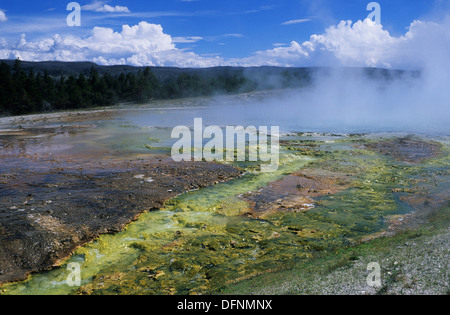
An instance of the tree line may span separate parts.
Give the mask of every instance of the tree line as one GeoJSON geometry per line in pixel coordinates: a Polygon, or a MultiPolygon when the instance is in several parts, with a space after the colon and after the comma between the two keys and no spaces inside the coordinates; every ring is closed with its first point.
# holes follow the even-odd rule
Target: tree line
{"type": "Polygon", "coordinates": [[[81,73],[77,75],[62,75],[58,77],[51,77],[47,71],[35,73],[31,68],[27,71],[22,69],[20,60],[16,60],[12,67],[2,61],[0,65],[0,115],[17,115],[58,110],[80,109],[103,106],[109,106],[124,102],[139,103],[145,103],[155,99],[172,99],[186,97],[207,96],[216,93],[232,93],[256,89],[255,85],[243,76],[235,73],[219,75],[215,77],[201,77],[195,74],[182,73],[162,81],[158,80],[149,67],[140,70],[136,73],[122,73],[118,75],[112,75],[108,73],[100,74],[93,66],[88,74],[81,73]]]}

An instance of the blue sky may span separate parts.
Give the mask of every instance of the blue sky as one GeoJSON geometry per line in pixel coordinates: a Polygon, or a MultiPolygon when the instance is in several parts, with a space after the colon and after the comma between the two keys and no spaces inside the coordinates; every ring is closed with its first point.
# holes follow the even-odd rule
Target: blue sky
{"type": "MultiPolygon", "coordinates": [[[[354,22],[365,19],[370,12],[366,10],[369,0],[229,0],[225,1],[211,0],[153,0],[149,1],[123,0],[100,1],[96,0],[78,1],[82,8],[82,27],[68,27],[65,20],[69,13],[65,8],[70,1],[17,1],[0,1],[0,48],[19,51],[17,44],[23,33],[26,37],[27,49],[43,47],[38,42],[53,38],[57,34],[65,38],[70,37],[82,39],[90,38],[95,27],[107,28],[119,33],[123,30],[122,25],[136,26],[143,22],[153,25],[161,25],[162,33],[170,36],[174,46],[178,51],[189,52],[199,57],[210,58],[216,57],[226,61],[250,58],[260,51],[269,51],[278,47],[288,47],[294,42],[301,44],[309,40],[312,34],[323,34],[331,26],[336,26],[342,21],[350,20],[354,22]]],[[[425,21],[436,19],[443,12],[448,12],[449,0],[437,0],[433,1],[421,0],[379,0],[383,30],[393,37],[399,37],[407,33],[412,22],[416,20],[425,21]]],[[[113,60],[120,59],[118,54],[113,60]]]]}

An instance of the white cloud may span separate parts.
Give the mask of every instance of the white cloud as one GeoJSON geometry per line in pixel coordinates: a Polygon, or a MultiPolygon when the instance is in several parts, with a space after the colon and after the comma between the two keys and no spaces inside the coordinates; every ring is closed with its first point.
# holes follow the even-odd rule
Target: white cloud
{"type": "Polygon", "coordinates": [[[450,18],[441,23],[413,21],[405,35],[397,37],[393,36],[380,25],[367,19],[353,23],[349,21],[341,21],[338,25],[328,27],[323,34],[311,36],[309,40],[301,43],[293,41],[286,47],[278,47],[263,51],[256,52],[253,56],[239,60],[235,59],[233,63],[243,63],[247,65],[259,65],[263,64],[277,66],[361,66],[395,68],[419,68],[427,61],[432,54],[447,54],[449,62],[448,49],[450,45],[450,18]]]}
{"type": "Polygon", "coordinates": [[[311,21],[311,19],[298,19],[294,20],[291,20],[281,23],[281,25],[290,25],[303,23],[311,21]]]}
{"type": "Polygon", "coordinates": [[[204,39],[203,37],[197,36],[189,36],[185,37],[173,37],[173,42],[176,43],[194,43],[204,39]]]}
{"type": "Polygon", "coordinates": [[[91,11],[95,11],[101,8],[107,2],[103,1],[100,1],[96,0],[91,3],[83,6],[81,7],[83,11],[84,10],[91,11]]]}
{"type": "Polygon", "coordinates": [[[272,66],[293,66],[297,65],[309,57],[308,52],[300,45],[296,42],[292,41],[288,47],[278,47],[269,50],[256,52],[253,56],[245,58],[239,59],[234,59],[230,60],[232,65],[253,66],[265,65],[272,66]]]}
{"type": "MultiPolygon", "coordinates": [[[[13,44],[3,43],[0,47],[0,57],[6,59],[13,59],[18,58],[31,61],[45,61],[49,60],[64,61],[91,61],[106,65],[128,64],[138,66],[168,66],[191,67],[208,67],[222,65],[222,60],[218,58],[205,58],[191,52],[186,52],[176,48],[174,39],[170,35],[165,34],[161,25],[152,24],[145,22],[141,22],[136,26],[123,25],[121,31],[115,31],[111,28],[99,27],[94,27],[89,36],[83,37],[68,35],[56,35],[50,38],[34,42],[26,40],[26,35],[22,34],[19,40],[13,44]]],[[[194,37],[190,40],[198,39],[194,37]]]]}
{"type": "Polygon", "coordinates": [[[128,7],[116,5],[115,7],[105,4],[106,5],[104,5],[95,11],[99,12],[118,13],[130,13],[130,11],[128,8],[128,7]]]}
{"type": "Polygon", "coordinates": [[[220,37],[226,37],[230,38],[228,37],[235,38],[242,38],[246,37],[242,34],[238,33],[228,33],[230,34],[225,34],[220,37]]]}
{"type": "Polygon", "coordinates": [[[125,6],[121,6],[117,5],[113,7],[107,4],[103,1],[97,1],[97,0],[87,5],[82,6],[83,10],[99,12],[114,13],[130,13],[130,10],[125,6]]]}
{"type": "Polygon", "coordinates": [[[0,22],[6,22],[8,20],[4,11],[2,10],[0,10],[0,22]]]}

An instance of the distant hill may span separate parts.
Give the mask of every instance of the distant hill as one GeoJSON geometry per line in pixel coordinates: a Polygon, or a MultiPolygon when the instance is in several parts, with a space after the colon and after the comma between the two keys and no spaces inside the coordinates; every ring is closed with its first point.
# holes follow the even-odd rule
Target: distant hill
{"type": "Polygon", "coordinates": [[[169,99],[226,94],[265,90],[308,87],[315,81],[332,74],[340,74],[344,78],[362,75],[369,79],[384,82],[401,79],[406,75],[420,76],[418,72],[372,68],[334,68],[294,67],[290,68],[265,66],[259,67],[224,67],[202,68],[149,67],[119,66],[103,66],[90,62],[32,62],[13,60],[0,60],[0,115],[16,115],[37,112],[113,105],[122,102],[145,103],[155,99],[169,99]]]}
{"type": "MultiPolygon", "coordinates": [[[[151,67],[149,67],[159,81],[164,81],[171,78],[178,77],[181,73],[192,75],[196,75],[209,78],[218,76],[223,74],[232,75],[244,75],[251,78],[271,76],[275,77],[289,74],[298,77],[308,77],[319,71],[325,73],[333,68],[321,67],[279,67],[271,66],[249,67],[223,67],[201,68],[151,67]]],[[[31,69],[36,73],[43,74],[46,69],[50,76],[55,77],[84,74],[88,75],[93,67],[101,75],[107,73],[114,76],[123,73],[127,74],[129,73],[136,74],[140,71],[142,71],[147,67],[140,67],[125,65],[104,66],[96,64],[92,62],[65,62],[53,61],[35,62],[21,61],[21,67],[26,73],[31,69]]],[[[341,68],[341,71],[347,72],[348,74],[362,71],[369,77],[379,79],[394,79],[400,77],[410,71],[385,69],[377,68],[358,68],[341,68]]],[[[0,60],[6,63],[12,68],[14,64],[15,60],[0,60]]]]}

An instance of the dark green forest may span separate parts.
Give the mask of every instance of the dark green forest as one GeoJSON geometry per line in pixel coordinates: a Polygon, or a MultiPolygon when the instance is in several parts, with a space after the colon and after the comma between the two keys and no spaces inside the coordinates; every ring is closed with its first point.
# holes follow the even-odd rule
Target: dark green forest
{"type": "Polygon", "coordinates": [[[118,75],[112,75],[108,73],[101,74],[92,66],[88,74],[82,73],[78,74],[62,75],[57,78],[50,76],[47,71],[35,73],[32,68],[26,71],[22,69],[20,60],[16,60],[12,68],[4,62],[0,62],[0,114],[18,115],[30,113],[72,109],[78,109],[103,106],[110,106],[122,102],[145,103],[155,99],[171,99],[185,97],[206,96],[215,93],[233,93],[243,89],[244,85],[248,83],[243,76],[233,75],[224,75],[213,78],[200,78],[200,76],[181,73],[175,77],[169,78],[162,82],[158,80],[149,67],[140,70],[136,73],[122,73],[118,75]]]}

